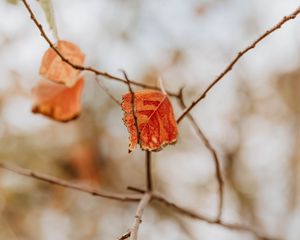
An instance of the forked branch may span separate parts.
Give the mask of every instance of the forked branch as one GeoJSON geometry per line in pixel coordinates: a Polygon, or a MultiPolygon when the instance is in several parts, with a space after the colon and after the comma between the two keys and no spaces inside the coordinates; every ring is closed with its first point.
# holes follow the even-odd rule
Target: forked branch
{"type": "Polygon", "coordinates": [[[130,235],[130,240],[137,240],[137,238],[139,226],[140,225],[142,221],[142,217],[144,210],[151,199],[152,194],[150,192],[146,192],[143,196],[137,208],[135,218],[133,224],[131,228],[130,235]]]}
{"type": "MultiPolygon", "coordinates": [[[[172,202],[165,197],[158,193],[153,192],[155,193],[152,193],[152,199],[153,201],[157,201],[174,210],[174,211],[187,217],[194,218],[192,219],[203,221],[209,224],[213,224],[231,230],[248,232],[260,239],[263,240],[279,240],[278,238],[274,238],[266,236],[249,227],[239,224],[232,223],[228,223],[222,220],[217,219],[213,219],[203,215],[195,212],[184,207],[182,207],[172,202]]],[[[142,194],[147,192],[145,190],[133,187],[128,187],[129,190],[137,192],[142,194]]]]}
{"type": "MultiPolygon", "coordinates": [[[[29,13],[32,20],[37,27],[40,32],[41,35],[52,49],[54,50],[61,59],[63,61],[71,66],[75,69],[82,71],[86,71],[91,72],[97,75],[100,75],[109,79],[124,83],[126,83],[126,80],[122,78],[113,75],[106,72],[100,71],[92,67],[75,64],[73,63],[62,54],[55,46],[55,45],[50,39],[47,35],[43,27],[39,22],[36,17],[27,1],[28,0],[22,0],[23,3],[28,12],[29,13]]],[[[159,87],[148,85],[146,84],[133,81],[130,81],[131,84],[144,88],[148,89],[152,89],[159,90],[159,87]]],[[[176,93],[168,92],[168,95],[176,97],[176,93]]]]}
{"type": "Polygon", "coordinates": [[[109,90],[102,82],[98,77],[99,76],[95,75],[95,80],[98,85],[109,97],[110,98],[118,105],[121,106],[121,102],[115,97],[114,96],[109,90]]]}
{"type": "Polygon", "coordinates": [[[209,91],[220,81],[221,81],[226,74],[231,71],[235,64],[248,52],[252,49],[254,49],[258,43],[259,43],[272,33],[277,30],[281,28],[285,23],[293,19],[295,19],[300,12],[300,7],[298,7],[295,11],[291,13],[291,14],[284,17],[274,26],[268,30],[259,37],[251,44],[237,54],[237,55],[226,67],[212,82],[197,99],[192,102],[183,112],[179,117],[177,121],[179,124],[185,116],[203,99],[204,99],[209,91]]]}
{"type": "Polygon", "coordinates": [[[194,219],[197,220],[203,221],[210,224],[214,224],[231,230],[248,232],[255,236],[259,239],[264,240],[279,240],[279,239],[266,236],[249,227],[242,225],[238,224],[226,223],[225,221],[212,219],[203,215],[199,214],[187,209],[188,208],[181,207],[176,204],[157,194],[153,194],[153,198],[151,199],[158,201],[171,208],[175,211],[183,215],[194,219]]]}
{"type": "MultiPolygon", "coordinates": [[[[209,151],[212,155],[215,162],[216,170],[216,175],[219,185],[219,196],[220,198],[218,210],[218,215],[216,219],[211,219],[193,212],[184,208],[178,206],[160,195],[152,193],[151,160],[151,153],[146,151],[146,171],[147,191],[139,190],[142,195],[126,195],[106,193],[83,187],[43,174],[35,172],[22,168],[9,166],[3,163],[0,163],[0,167],[16,173],[52,184],[88,193],[92,195],[114,200],[125,201],[139,201],[134,222],[130,231],[123,235],[120,239],[125,239],[129,237],[132,240],[136,240],[138,230],[144,209],[151,199],[156,200],[184,215],[196,219],[204,221],[211,224],[215,224],[230,229],[250,232],[261,239],[272,239],[267,237],[262,236],[257,232],[250,228],[241,225],[224,223],[221,219],[223,200],[224,183],[222,177],[219,160],[215,150],[212,146],[209,141],[190,114],[190,112],[201,100],[205,98],[208,92],[229,73],[238,61],[248,52],[253,49],[268,36],[287,22],[297,17],[300,12],[300,6],[294,12],[280,20],[277,24],[265,32],[252,43],[236,55],[233,59],[225,68],[208,86],[200,96],[187,107],[185,105],[182,96],[171,92],[167,92],[168,95],[178,98],[182,105],[185,109],[176,122],[180,123],[187,115],[193,126],[209,151]]],[[[98,76],[99,75],[109,79],[128,84],[129,89],[132,94],[132,100],[134,101],[134,94],[129,84],[149,89],[154,89],[159,90],[159,88],[157,87],[129,80],[125,74],[125,79],[118,77],[91,67],[80,65],[76,65],[62,55],[46,34],[42,26],[38,21],[26,0],[22,0],[32,20],[39,30],[41,35],[53,50],[57,53],[61,60],[78,70],[91,72],[98,76]]],[[[133,112],[134,114],[134,102],[133,104],[133,112]]]]}
{"type": "MultiPolygon", "coordinates": [[[[229,229],[241,231],[245,231],[249,232],[253,234],[261,239],[270,240],[276,240],[273,238],[266,237],[250,228],[240,225],[227,223],[223,221],[218,221],[209,218],[203,215],[198,214],[192,211],[177,205],[168,200],[164,197],[156,193],[150,193],[147,191],[135,188],[129,187],[128,189],[138,192],[139,194],[130,194],[125,195],[121,194],[101,192],[90,188],[80,186],[61,179],[57,178],[44,174],[39,173],[23,168],[9,165],[4,163],[0,163],[0,168],[28,177],[45,182],[50,184],[55,185],[69,189],[72,189],[87,193],[93,196],[96,196],[108,199],[117,200],[123,202],[135,202],[140,201],[136,212],[136,216],[139,216],[138,219],[141,219],[142,215],[144,209],[151,199],[160,202],[176,211],[177,212],[185,216],[190,217],[194,219],[204,221],[210,224],[215,224],[223,227],[229,229]]],[[[130,231],[120,237],[119,239],[124,239],[128,238],[131,234],[133,227],[130,231]]],[[[135,230],[136,228],[136,222],[134,221],[135,230]]]]}
{"type": "MultiPolygon", "coordinates": [[[[196,122],[191,113],[188,113],[187,116],[196,132],[199,137],[206,147],[210,153],[214,161],[215,165],[215,173],[218,184],[218,193],[219,201],[217,215],[216,221],[221,221],[222,212],[223,210],[224,190],[224,182],[221,171],[221,167],[219,158],[215,149],[210,142],[207,137],[199,126],[196,122]]],[[[179,103],[183,109],[186,108],[186,107],[183,96],[183,88],[181,88],[180,93],[178,98],[179,102],[179,103]]]]}

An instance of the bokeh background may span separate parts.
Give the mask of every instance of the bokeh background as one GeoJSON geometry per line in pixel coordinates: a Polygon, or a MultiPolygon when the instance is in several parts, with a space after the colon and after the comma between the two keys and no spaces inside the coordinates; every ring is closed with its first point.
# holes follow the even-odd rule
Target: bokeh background
{"type": "MultiPolygon", "coordinates": [[[[289,240],[300,240],[300,60],[300,18],[290,22],[265,40],[239,62],[228,76],[224,78],[192,112],[197,122],[201,126],[215,148],[222,162],[222,171],[225,178],[225,202],[223,219],[228,222],[245,224],[268,236],[289,240]]],[[[240,50],[284,16],[292,12],[300,3],[296,0],[254,0],[250,1],[232,0],[147,0],[143,1],[133,0],[53,0],[59,38],[75,42],[86,54],[86,64],[122,77],[120,69],[124,69],[131,79],[156,85],[158,76],[162,77],[165,88],[171,91],[177,91],[184,86],[184,96],[188,104],[195,99],[236,54],[240,50]]],[[[86,83],[82,99],[82,114],[78,120],[65,124],[55,122],[42,116],[31,114],[32,99],[30,90],[40,79],[38,71],[42,55],[48,47],[33,24],[21,2],[15,5],[0,1],[0,162],[18,165],[88,186],[111,191],[126,192],[126,186],[144,187],[144,153],[137,149],[131,154],[127,154],[128,134],[122,122],[122,113],[119,106],[114,103],[96,83],[93,75],[84,72],[86,83]]],[[[39,182],[0,169],[0,240],[45,240],[116,239],[132,225],[136,204],[114,202],[39,182]]],[[[176,145],[166,147],[163,151],[153,154],[154,185],[157,190],[178,204],[211,217],[216,216],[217,202],[217,183],[215,177],[213,160],[186,118],[180,126],[180,135],[176,145]]],[[[251,234],[233,231],[186,218],[158,205],[152,205],[146,209],[140,231],[140,239],[205,240],[256,239],[251,234]]],[[[118,100],[127,90],[127,86],[110,80],[99,78],[118,100]]],[[[51,36],[44,14],[36,1],[29,1],[39,20],[51,36]]],[[[175,113],[178,117],[182,111],[174,100],[175,113]]]]}

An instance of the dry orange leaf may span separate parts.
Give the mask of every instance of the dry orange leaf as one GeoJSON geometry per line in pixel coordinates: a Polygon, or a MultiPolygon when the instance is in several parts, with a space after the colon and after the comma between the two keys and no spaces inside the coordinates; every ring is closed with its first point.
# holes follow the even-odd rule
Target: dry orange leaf
{"type": "Polygon", "coordinates": [[[123,96],[122,108],[124,112],[124,116],[123,121],[127,128],[130,135],[129,151],[133,150],[139,141],[140,146],[143,150],[158,151],[165,145],[175,143],[177,139],[178,132],[177,125],[174,115],[171,103],[166,95],[159,91],[147,90],[145,91],[141,91],[134,93],[134,115],[132,114],[132,94],[128,93],[123,96]],[[138,126],[139,132],[139,140],[136,126],[138,126]],[[137,123],[136,125],[134,116],[135,114],[137,123]]]}
{"type": "Polygon", "coordinates": [[[33,93],[36,99],[36,103],[32,109],[32,113],[39,113],[49,117],[50,118],[58,121],[65,122],[72,120],[78,117],[81,111],[80,100],[81,95],[84,83],[83,78],[80,78],[73,87],[67,87],[63,85],[44,80],[39,83],[38,86],[33,89],[33,93]]]}
{"type": "MultiPolygon", "coordinates": [[[[73,86],[79,78],[80,71],[75,69],[67,63],[62,61],[59,55],[50,47],[45,53],[42,60],[39,72],[44,78],[55,82],[62,83],[69,87],[73,86]]],[[[84,61],[85,55],[81,51],[79,47],[72,43],[67,41],[60,40],[55,46],[59,51],[62,55],[72,63],[78,65],[82,65],[84,61]]]]}

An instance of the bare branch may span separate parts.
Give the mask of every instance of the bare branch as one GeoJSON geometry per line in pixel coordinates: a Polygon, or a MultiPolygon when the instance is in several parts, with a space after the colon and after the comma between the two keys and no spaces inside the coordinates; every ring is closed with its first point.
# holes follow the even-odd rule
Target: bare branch
{"type": "Polygon", "coordinates": [[[145,190],[131,186],[128,186],[127,189],[131,191],[136,192],[143,194],[146,192],[145,190]]]}
{"type": "MultiPolygon", "coordinates": [[[[219,203],[218,208],[217,216],[216,220],[219,221],[221,220],[222,212],[223,208],[224,190],[224,182],[221,171],[220,161],[217,154],[215,149],[209,141],[208,139],[191,114],[192,113],[188,113],[187,116],[195,130],[197,134],[204,144],[212,156],[215,164],[215,170],[216,178],[218,182],[219,203]]],[[[178,99],[180,104],[182,108],[186,108],[186,107],[183,96],[183,88],[182,88],[179,95],[178,99]]]]}
{"type": "MultiPolygon", "coordinates": [[[[108,73],[106,72],[100,71],[92,67],[74,64],[68,59],[64,57],[60,51],[56,48],[54,44],[47,35],[43,27],[38,21],[33,12],[31,9],[30,5],[28,4],[27,0],[22,0],[22,1],[26,8],[29,13],[32,20],[37,27],[40,32],[41,35],[46,41],[49,45],[58,55],[61,59],[63,61],[71,66],[75,69],[82,71],[86,71],[91,72],[97,75],[100,75],[109,79],[110,79],[124,83],[128,82],[126,80],[108,73]]],[[[146,84],[133,81],[129,81],[131,82],[131,84],[144,88],[151,89],[160,90],[159,87],[148,85],[146,84]]],[[[176,93],[168,92],[168,95],[176,97],[176,93]]]]}
{"type": "MultiPolygon", "coordinates": [[[[100,192],[92,189],[83,187],[54,177],[39,173],[23,168],[10,166],[0,162],[0,168],[1,168],[35,179],[52,184],[70,189],[74,189],[83,192],[96,196],[121,201],[140,201],[137,208],[134,222],[130,231],[122,235],[119,240],[130,238],[130,240],[137,240],[138,231],[144,210],[148,203],[153,199],[169,207],[175,211],[185,216],[204,221],[210,224],[215,224],[223,227],[229,229],[249,232],[261,239],[272,239],[262,235],[249,227],[238,224],[233,224],[227,223],[221,220],[223,206],[224,182],[222,177],[220,163],[215,150],[207,138],[190,113],[190,112],[200,101],[204,99],[209,91],[229,73],[240,59],[247,53],[254,48],[267,37],[274,32],[279,29],[290,20],[295,19],[300,12],[300,6],[293,13],[283,18],[274,26],[260,36],[248,46],[239,52],[225,68],[207,87],[202,94],[187,107],[186,107],[181,93],[177,94],[168,91],[167,95],[175,97],[180,101],[181,105],[184,109],[182,113],[177,120],[178,125],[182,121],[184,117],[188,117],[199,136],[213,157],[216,169],[216,176],[219,186],[219,198],[218,215],[216,219],[212,219],[177,205],[161,195],[152,193],[151,158],[151,152],[146,151],[146,173],[147,191],[133,188],[129,188],[141,194],[127,195],[100,192]]],[[[79,71],[87,71],[93,73],[97,76],[102,76],[106,78],[127,84],[132,96],[132,109],[138,136],[138,142],[140,138],[137,121],[135,114],[134,101],[134,93],[131,88],[131,84],[148,89],[154,89],[159,90],[158,87],[145,84],[129,80],[125,74],[125,79],[112,75],[106,72],[100,71],[92,67],[75,64],[68,59],[64,57],[47,35],[43,27],[38,21],[26,0],[21,0],[29,13],[32,20],[37,27],[42,37],[63,61],[79,71]]],[[[106,92],[117,104],[121,103],[113,97],[106,88],[106,92]]]]}
{"type": "MultiPolygon", "coordinates": [[[[236,224],[232,224],[221,221],[215,220],[193,212],[189,210],[179,206],[171,202],[157,193],[153,194],[140,189],[130,187],[129,189],[140,193],[144,193],[143,197],[135,194],[127,195],[107,193],[102,192],[70,183],[70,182],[60,179],[44,174],[38,173],[24,168],[18,167],[9,166],[8,164],[0,163],[0,168],[28,177],[35,179],[40,180],[44,182],[62,187],[69,189],[72,189],[91,194],[91,195],[113,200],[124,201],[140,201],[136,213],[136,217],[131,231],[132,235],[134,231],[137,232],[141,219],[144,209],[151,199],[156,200],[173,209],[177,212],[191,218],[204,221],[211,224],[215,224],[229,229],[243,231],[247,231],[262,239],[269,240],[274,238],[265,237],[248,227],[236,224]]],[[[135,239],[137,238],[133,238],[131,240],[135,239]]]]}
{"type": "Polygon", "coordinates": [[[126,233],[121,236],[122,237],[117,238],[117,240],[124,240],[129,238],[131,234],[130,230],[129,232],[126,233]]]}
{"type": "MultiPolygon", "coordinates": [[[[133,90],[131,86],[131,83],[125,71],[123,71],[124,77],[125,75],[126,82],[128,86],[129,91],[131,95],[131,101],[132,113],[134,121],[134,123],[136,130],[137,138],[137,142],[140,143],[140,134],[138,126],[138,122],[137,117],[135,113],[135,95],[133,90]]],[[[131,152],[129,149],[129,153],[131,152]]]]}
{"type": "MultiPolygon", "coordinates": [[[[252,234],[258,238],[262,240],[280,240],[278,239],[264,236],[251,228],[243,225],[230,223],[226,223],[226,222],[222,220],[214,219],[208,217],[194,212],[193,211],[180,206],[170,201],[165,197],[158,193],[152,193],[152,200],[155,200],[159,202],[172,209],[178,213],[183,215],[187,217],[194,218],[192,219],[203,221],[209,224],[219,225],[220,226],[226,228],[230,230],[243,231],[248,232],[252,234]]],[[[136,192],[141,193],[145,193],[148,191],[134,187],[129,186],[127,189],[136,192]]]]}
{"type": "MultiPolygon", "coordinates": [[[[137,142],[140,143],[140,133],[139,131],[137,117],[135,113],[135,96],[134,92],[131,87],[131,83],[125,71],[123,71],[123,73],[127,82],[128,88],[131,94],[131,100],[132,112],[134,120],[135,127],[137,132],[137,142]]],[[[147,189],[149,192],[152,191],[152,182],[151,163],[151,152],[147,150],[146,151],[145,159],[146,171],[146,181],[147,189]]]]}
{"type": "Polygon", "coordinates": [[[138,201],[142,198],[141,197],[140,195],[127,195],[112,193],[101,192],[94,189],[89,188],[85,187],[75,184],[69,182],[55,177],[40,173],[36,172],[23,168],[9,165],[4,163],[0,163],[0,168],[5,169],[7,170],[15,173],[21,175],[35,179],[48,183],[69,189],[77,190],[78,191],[83,192],[96,196],[108,199],[116,200],[121,201],[138,201]]]}
{"type": "Polygon", "coordinates": [[[146,179],[147,189],[150,193],[152,190],[152,179],[151,162],[151,152],[147,150],[146,153],[146,179]]]}
{"type": "Polygon", "coordinates": [[[223,79],[223,78],[227,73],[231,71],[234,66],[240,59],[243,56],[250,50],[255,48],[258,43],[259,43],[272,33],[277,30],[281,28],[281,26],[285,24],[287,22],[293,19],[295,19],[300,12],[300,8],[299,6],[296,10],[289,15],[284,17],[274,26],[268,30],[264,33],[250,45],[245,48],[244,50],[240,51],[237,55],[229,64],[216,78],[195,101],[193,101],[189,107],[188,106],[179,117],[177,121],[179,124],[185,116],[203,99],[205,98],[207,94],[219,81],[223,79]]]}
{"type": "Polygon", "coordinates": [[[142,220],[142,218],[143,212],[145,208],[151,199],[152,195],[150,192],[146,192],[140,201],[140,202],[137,208],[135,218],[131,229],[130,240],[137,240],[137,238],[139,226],[141,224],[142,220]]]}
{"type": "Polygon", "coordinates": [[[120,106],[121,106],[121,102],[116,98],[112,95],[108,88],[102,84],[102,83],[99,79],[97,75],[96,76],[95,78],[96,82],[103,91],[117,104],[120,106]]]}
{"type": "Polygon", "coordinates": [[[269,240],[275,240],[275,238],[272,238],[261,235],[261,234],[249,227],[238,224],[227,223],[221,220],[217,219],[218,220],[212,219],[211,219],[203,215],[194,212],[185,208],[179,206],[174,203],[171,202],[165,198],[158,194],[154,193],[152,197],[152,199],[162,203],[168,207],[172,208],[172,209],[181,214],[194,219],[204,221],[210,224],[213,224],[218,225],[225,228],[238,231],[243,231],[248,232],[260,239],[269,240]]]}

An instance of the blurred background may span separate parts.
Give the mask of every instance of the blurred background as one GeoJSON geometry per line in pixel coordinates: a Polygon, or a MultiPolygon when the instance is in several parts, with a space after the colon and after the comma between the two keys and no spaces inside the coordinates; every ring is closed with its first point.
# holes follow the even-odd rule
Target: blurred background
{"type": "MultiPolygon", "coordinates": [[[[243,58],[228,75],[208,95],[191,113],[211,141],[221,159],[225,185],[224,221],[250,226],[265,235],[288,240],[300,240],[300,53],[300,19],[295,19],[274,33],[243,58]]],[[[166,89],[175,92],[184,86],[184,96],[188,104],[195,99],[239,51],[299,5],[298,0],[254,0],[250,1],[230,0],[147,0],[143,1],[133,0],[53,0],[54,9],[59,37],[74,42],[86,53],[86,64],[121,77],[120,69],[124,69],[131,79],[156,85],[158,76],[162,77],[166,89]]],[[[31,90],[40,79],[38,72],[41,58],[48,46],[30,19],[22,3],[15,5],[0,1],[0,162],[14,164],[88,186],[110,191],[125,192],[127,186],[145,187],[144,153],[137,148],[132,154],[127,154],[128,134],[122,120],[122,111],[96,83],[93,75],[84,72],[86,81],[82,101],[82,115],[71,123],[59,123],[31,113],[32,101],[31,90]]],[[[121,203],[94,197],[29,179],[1,169],[0,174],[0,240],[48,240],[115,239],[127,230],[132,224],[136,203],[121,203]]],[[[172,201],[209,217],[215,217],[218,202],[213,160],[186,118],[180,126],[180,135],[176,145],[166,147],[163,151],[153,154],[154,187],[172,201]]],[[[178,215],[160,205],[153,204],[146,209],[140,231],[140,239],[200,240],[251,240],[256,238],[248,233],[232,231],[178,215]]],[[[104,85],[120,100],[123,93],[127,92],[127,86],[111,80],[100,78],[104,85]]],[[[40,5],[32,0],[30,4],[38,19],[53,39],[40,5]]],[[[175,115],[179,117],[181,110],[174,100],[175,115]]]]}

